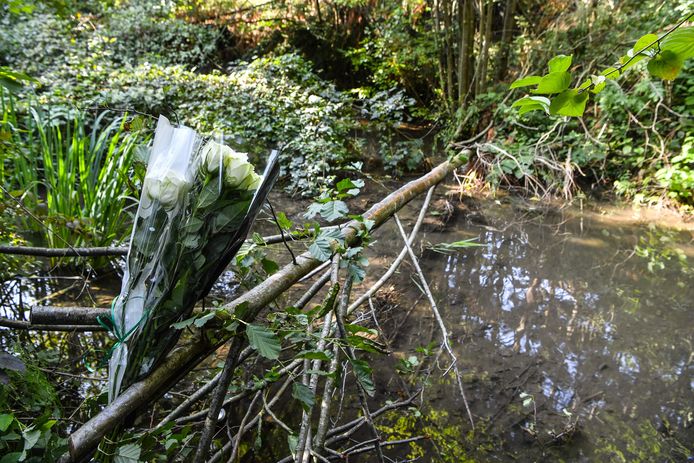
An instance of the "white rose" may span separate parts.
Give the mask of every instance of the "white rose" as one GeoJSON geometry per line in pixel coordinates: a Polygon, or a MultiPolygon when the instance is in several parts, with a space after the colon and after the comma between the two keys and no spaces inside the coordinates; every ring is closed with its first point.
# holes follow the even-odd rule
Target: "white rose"
{"type": "Polygon", "coordinates": [[[229,187],[234,188],[239,187],[253,170],[253,166],[248,161],[247,155],[245,153],[241,153],[231,150],[233,152],[224,157],[224,172],[225,182],[229,187]]]}
{"type": "Polygon", "coordinates": [[[210,140],[204,147],[201,152],[201,163],[208,173],[213,173],[218,171],[223,164],[225,158],[232,155],[233,151],[230,147],[210,140]]]}
{"type": "Polygon", "coordinates": [[[263,178],[254,171],[251,171],[244,181],[239,187],[241,189],[253,191],[258,189],[263,178]]]}
{"type": "Polygon", "coordinates": [[[155,177],[148,178],[145,183],[145,188],[147,196],[153,201],[157,201],[166,209],[170,209],[180,202],[183,195],[187,190],[190,184],[185,179],[172,171],[166,171],[163,175],[155,177]]]}

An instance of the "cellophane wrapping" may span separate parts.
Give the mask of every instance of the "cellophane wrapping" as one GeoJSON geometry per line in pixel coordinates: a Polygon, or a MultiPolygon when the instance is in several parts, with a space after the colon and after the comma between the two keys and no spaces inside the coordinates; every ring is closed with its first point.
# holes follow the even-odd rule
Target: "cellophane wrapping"
{"type": "Polygon", "coordinates": [[[214,139],[206,140],[189,127],[173,127],[165,117],[160,116],[157,127],[135,219],[120,293],[112,307],[112,332],[117,339],[109,361],[108,397],[110,403],[128,386],[151,371],[174,346],[180,334],[172,325],[189,317],[196,302],[206,295],[241,246],[277,175],[277,152],[271,155],[263,177],[259,176],[245,154],[238,152],[214,139]]]}

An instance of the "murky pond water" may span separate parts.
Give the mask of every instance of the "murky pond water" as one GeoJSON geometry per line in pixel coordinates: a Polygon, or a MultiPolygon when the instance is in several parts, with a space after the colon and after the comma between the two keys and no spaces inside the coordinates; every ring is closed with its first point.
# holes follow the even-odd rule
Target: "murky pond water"
{"type": "MultiPolygon", "coordinates": [[[[542,210],[537,206],[508,203],[479,203],[454,217],[442,231],[424,233],[423,239],[432,243],[451,242],[477,237],[478,247],[469,247],[444,254],[426,250],[420,262],[447,324],[462,367],[468,399],[478,424],[475,433],[465,434],[471,428],[452,380],[434,381],[424,395],[425,410],[432,415],[411,425],[410,433],[417,434],[428,421],[440,432],[451,431],[439,440],[452,443],[458,432],[459,446],[474,449],[464,453],[483,461],[685,461],[694,451],[694,270],[689,264],[694,257],[694,242],[691,230],[664,227],[634,219],[632,210],[609,208],[542,210]]],[[[399,358],[417,357],[416,363],[427,361],[421,349],[416,348],[441,339],[425,298],[410,307],[402,301],[397,312],[413,311],[408,322],[401,324],[393,345],[399,358]]],[[[401,301],[418,299],[412,267],[402,269],[397,289],[407,288],[401,301]]],[[[399,248],[397,229],[387,228],[378,234],[384,242],[376,249],[399,248]]],[[[440,359],[440,369],[446,369],[448,361],[440,359]]],[[[440,377],[442,371],[434,371],[431,378],[440,377]]]]}

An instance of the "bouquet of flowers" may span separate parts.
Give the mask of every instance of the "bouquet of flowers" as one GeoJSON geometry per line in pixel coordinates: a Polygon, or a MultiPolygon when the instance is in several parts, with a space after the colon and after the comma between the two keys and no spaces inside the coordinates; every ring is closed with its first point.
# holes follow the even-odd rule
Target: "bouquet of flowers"
{"type": "Polygon", "coordinates": [[[121,390],[152,371],[176,343],[180,332],[170,325],[189,317],[196,302],[206,295],[242,245],[255,218],[278,174],[277,153],[273,151],[262,178],[255,172],[246,155],[213,140],[205,140],[189,127],[173,127],[165,117],[160,115],[133,229],[121,291],[112,308],[112,332],[117,339],[109,361],[109,402],[113,401],[121,390]]]}

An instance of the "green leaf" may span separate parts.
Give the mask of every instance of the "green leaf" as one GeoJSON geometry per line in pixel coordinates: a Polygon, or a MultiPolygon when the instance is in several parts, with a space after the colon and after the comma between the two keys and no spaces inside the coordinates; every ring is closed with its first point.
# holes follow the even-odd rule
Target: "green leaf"
{"type": "Polygon", "coordinates": [[[195,319],[194,324],[195,326],[199,328],[204,326],[207,322],[215,317],[215,313],[214,311],[210,311],[210,312],[200,317],[195,319]]]}
{"type": "Polygon", "coordinates": [[[171,327],[177,330],[180,330],[185,328],[191,325],[196,320],[194,316],[185,320],[178,322],[172,324],[171,327]]]}
{"type": "Polygon", "coordinates": [[[279,266],[275,261],[268,259],[264,258],[261,260],[261,264],[265,272],[269,275],[271,275],[275,273],[279,270],[279,266]]]}
{"type": "Polygon", "coordinates": [[[579,117],[583,115],[589,96],[588,92],[578,93],[577,89],[571,89],[563,92],[552,100],[550,107],[550,113],[554,115],[570,116],[579,117]]]}
{"type": "Polygon", "coordinates": [[[298,353],[295,358],[302,359],[330,361],[331,357],[327,355],[327,353],[322,351],[316,350],[305,350],[298,353]]]}
{"type": "Polygon", "coordinates": [[[518,79],[510,85],[510,89],[520,88],[528,86],[537,85],[541,81],[542,77],[540,76],[526,76],[526,77],[518,79]]]}
{"type": "Polygon", "coordinates": [[[324,238],[319,236],[315,240],[309,247],[309,251],[314,258],[322,262],[326,261],[330,258],[332,254],[332,250],[330,245],[330,241],[324,238]]]}
{"type": "Polygon", "coordinates": [[[639,38],[632,49],[633,56],[634,55],[651,50],[656,49],[657,47],[658,36],[654,34],[647,34],[639,38]]]}
{"type": "Polygon", "coordinates": [[[341,218],[345,217],[349,210],[348,206],[345,202],[338,200],[330,201],[322,205],[320,209],[320,215],[326,220],[330,222],[334,221],[341,218]]]}
{"type": "Polygon", "coordinates": [[[277,222],[281,229],[286,231],[291,229],[293,225],[293,222],[289,219],[287,217],[285,213],[280,211],[277,215],[277,222]]]}
{"type": "Polygon", "coordinates": [[[550,100],[546,97],[534,96],[527,96],[513,103],[512,107],[519,107],[519,115],[522,115],[528,112],[536,110],[543,110],[547,113],[549,113],[550,100]]]}
{"type": "Polygon", "coordinates": [[[525,106],[538,105],[538,104],[548,110],[550,104],[550,100],[546,97],[536,96],[527,96],[523,98],[516,101],[512,104],[512,107],[521,107],[525,106]]]}
{"type": "Polygon", "coordinates": [[[590,83],[591,82],[593,86],[593,87],[590,91],[594,94],[600,93],[605,87],[606,83],[606,77],[601,75],[599,76],[591,75],[590,83]]]}
{"type": "Polygon", "coordinates": [[[261,326],[252,324],[248,324],[246,327],[246,334],[249,340],[249,344],[253,349],[257,350],[259,354],[266,358],[273,360],[278,359],[281,349],[280,342],[276,336],[275,333],[261,326]]]}
{"type": "Polygon", "coordinates": [[[608,79],[614,80],[618,78],[621,74],[621,72],[615,68],[613,67],[609,67],[600,73],[601,76],[605,76],[608,79]]]}
{"type": "Polygon", "coordinates": [[[683,61],[680,56],[670,50],[665,50],[649,61],[647,68],[651,75],[666,80],[674,80],[679,73],[683,65],[683,61]]]}
{"type": "Polygon", "coordinates": [[[289,434],[287,437],[288,444],[289,450],[292,455],[295,455],[298,443],[298,436],[294,434],[289,434]]]}
{"type": "Polygon", "coordinates": [[[549,94],[560,93],[567,89],[571,82],[571,75],[567,72],[553,72],[542,77],[537,89],[533,90],[532,93],[537,94],[549,94]]]}
{"type": "Polygon", "coordinates": [[[367,362],[363,360],[357,359],[350,359],[350,363],[359,383],[364,390],[369,396],[373,397],[375,394],[375,387],[371,375],[372,371],[367,362]]]}
{"type": "Polygon", "coordinates": [[[214,178],[202,188],[198,197],[198,202],[197,206],[200,208],[204,208],[212,204],[218,199],[220,190],[219,178],[214,178]]]}
{"type": "Polygon", "coordinates": [[[34,429],[31,427],[23,431],[22,435],[24,439],[24,450],[26,451],[31,449],[35,446],[39,439],[41,435],[41,429],[34,429]]]}
{"type": "Polygon", "coordinates": [[[694,57],[694,26],[690,27],[680,28],[669,34],[661,43],[659,48],[663,51],[667,50],[676,54],[683,61],[688,59],[694,57]]]}
{"type": "Polygon", "coordinates": [[[134,444],[126,444],[118,448],[115,458],[115,463],[136,463],[140,460],[141,449],[138,445],[134,444]]]}
{"type": "Polygon", "coordinates": [[[14,463],[19,462],[22,457],[22,456],[26,456],[24,452],[12,452],[5,455],[0,459],[0,463],[14,463]]]}
{"type": "Polygon", "coordinates": [[[297,381],[293,383],[292,392],[292,397],[300,401],[304,410],[308,412],[315,404],[315,395],[313,391],[307,386],[302,383],[297,381]]]}
{"type": "Polygon", "coordinates": [[[314,319],[324,317],[328,313],[334,309],[339,291],[340,287],[339,283],[335,283],[331,287],[322,304],[315,309],[317,313],[314,319]]]}
{"type": "Polygon", "coordinates": [[[531,112],[536,110],[540,110],[544,111],[548,113],[548,108],[538,103],[530,105],[528,105],[521,107],[518,112],[521,116],[525,114],[526,113],[531,112]]]}
{"type": "Polygon", "coordinates": [[[548,65],[550,73],[558,73],[567,71],[570,67],[572,62],[572,55],[557,55],[549,61],[548,65]]]}
{"type": "Polygon", "coordinates": [[[9,427],[13,421],[14,420],[14,416],[10,414],[0,414],[0,432],[5,432],[9,427]]]}

